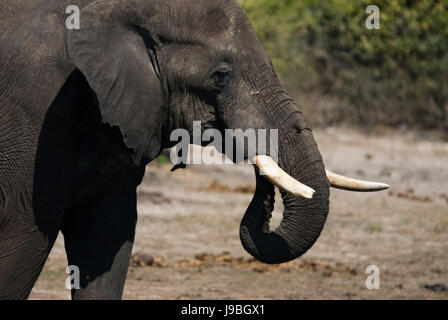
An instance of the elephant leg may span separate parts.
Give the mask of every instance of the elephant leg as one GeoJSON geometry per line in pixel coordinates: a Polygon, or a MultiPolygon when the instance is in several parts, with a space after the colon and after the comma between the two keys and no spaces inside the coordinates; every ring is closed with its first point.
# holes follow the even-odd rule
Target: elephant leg
{"type": "Polygon", "coordinates": [[[44,232],[38,227],[32,223],[9,219],[0,221],[0,300],[27,299],[43,267],[53,245],[58,232],[58,226],[54,226],[51,234],[44,232]]]}
{"type": "Polygon", "coordinates": [[[136,187],[123,190],[108,191],[84,201],[72,207],[67,211],[62,228],[69,265],[79,267],[80,289],[72,288],[72,298],[77,300],[81,299],[108,300],[121,299],[127,274],[135,233],[135,228],[137,219],[136,202],[136,187]]]}

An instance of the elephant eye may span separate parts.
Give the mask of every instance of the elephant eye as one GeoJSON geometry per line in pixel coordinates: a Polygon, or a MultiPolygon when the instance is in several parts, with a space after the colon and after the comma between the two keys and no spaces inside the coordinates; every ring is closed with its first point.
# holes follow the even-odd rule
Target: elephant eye
{"type": "Polygon", "coordinates": [[[215,84],[218,88],[222,89],[226,87],[230,81],[231,77],[231,72],[230,68],[224,68],[217,70],[213,75],[213,79],[215,84]]]}

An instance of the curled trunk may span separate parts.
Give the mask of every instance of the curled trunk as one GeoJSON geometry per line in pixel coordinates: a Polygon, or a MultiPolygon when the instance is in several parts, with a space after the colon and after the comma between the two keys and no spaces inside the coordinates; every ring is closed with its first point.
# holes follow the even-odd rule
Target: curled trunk
{"type": "Polygon", "coordinates": [[[273,264],[288,262],[304,254],[315,242],[319,236],[325,223],[328,212],[329,200],[329,185],[320,153],[310,130],[306,129],[300,130],[291,129],[281,132],[281,143],[279,153],[279,165],[292,177],[312,188],[316,191],[312,199],[306,199],[281,191],[284,207],[283,218],[281,224],[275,231],[270,231],[269,223],[274,206],[274,186],[263,177],[255,167],[257,187],[254,196],[242,220],[240,228],[240,238],[243,246],[252,256],[263,262],[273,264]]]}

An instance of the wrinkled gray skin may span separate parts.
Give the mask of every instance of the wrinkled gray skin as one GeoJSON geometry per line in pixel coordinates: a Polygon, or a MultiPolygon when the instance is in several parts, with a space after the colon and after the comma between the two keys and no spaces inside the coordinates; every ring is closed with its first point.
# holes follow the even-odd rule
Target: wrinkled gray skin
{"type": "Polygon", "coordinates": [[[81,289],[71,292],[74,299],[116,299],[121,297],[134,238],[136,218],[136,188],[143,176],[145,165],[158,156],[163,148],[170,147],[169,134],[175,128],[192,129],[192,121],[201,120],[203,128],[279,129],[279,165],[288,173],[317,191],[312,201],[281,193],[285,207],[283,220],[279,228],[271,233],[268,224],[273,207],[274,187],[255,171],[257,182],[255,195],[242,221],[240,232],[242,244],[251,255],[267,263],[282,263],[299,257],[313,245],[322,230],[328,211],[329,186],[321,156],[310,130],[303,121],[301,112],[282,87],[273,69],[270,59],[257,38],[246,15],[237,2],[232,0],[0,0],[0,299],[23,299],[28,297],[60,230],[64,235],[69,264],[79,266],[81,274],[81,289]],[[72,3],[81,7],[81,30],[68,31],[65,27],[65,8],[72,3]]]}

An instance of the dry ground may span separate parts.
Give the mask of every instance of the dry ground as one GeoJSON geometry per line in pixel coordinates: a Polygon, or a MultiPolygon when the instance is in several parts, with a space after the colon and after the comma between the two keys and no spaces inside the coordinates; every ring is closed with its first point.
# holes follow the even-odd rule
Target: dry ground
{"type": "MultiPolygon", "coordinates": [[[[314,132],[328,168],[340,173],[390,183],[392,187],[390,191],[372,194],[350,193],[332,190],[328,221],[320,238],[311,250],[298,260],[281,266],[268,266],[252,261],[241,247],[238,232],[239,222],[252,196],[255,180],[250,166],[194,166],[170,174],[170,165],[151,165],[139,190],[139,218],[132,267],[129,272],[124,297],[126,299],[448,299],[448,143],[420,141],[409,135],[392,134],[380,137],[365,136],[351,131],[338,129],[314,132]],[[365,268],[373,264],[380,268],[381,289],[367,291],[365,268]]],[[[66,262],[62,237],[60,237],[31,295],[31,299],[69,299],[69,293],[65,288],[65,270],[66,262]]],[[[274,224],[279,222],[282,209],[278,198],[274,224]]]]}

